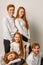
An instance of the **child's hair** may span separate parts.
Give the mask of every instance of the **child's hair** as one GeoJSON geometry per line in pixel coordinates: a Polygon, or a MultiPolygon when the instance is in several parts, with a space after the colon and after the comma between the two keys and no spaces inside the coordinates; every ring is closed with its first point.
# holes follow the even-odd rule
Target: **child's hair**
{"type": "Polygon", "coordinates": [[[22,35],[18,32],[16,32],[13,37],[13,43],[15,41],[14,38],[17,33],[20,37],[20,43],[19,41],[20,45],[19,43],[20,55],[23,56],[24,55],[23,46],[22,35]]]}
{"type": "Polygon", "coordinates": [[[24,11],[24,15],[22,19],[23,19],[26,24],[26,28],[28,29],[29,27],[28,20],[27,22],[26,15],[25,8],[21,6],[21,7],[18,8],[16,18],[19,18],[19,13],[20,9],[23,9],[24,11]]]}
{"type": "Polygon", "coordinates": [[[9,63],[8,56],[13,53],[14,55],[15,53],[15,58],[13,59],[17,59],[19,57],[17,53],[13,51],[6,53],[3,58],[3,59],[5,63],[9,63]]]}
{"type": "Polygon", "coordinates": [[[40,47],[39,43],[35,42],[32,44],[32,48],[35,48],[37,45],[40,49],[40,47]]]}
{"type": "Polygon", "coordinates": [[[7,11],[8,11],[10,7],[14,7],[15,10],[15,6],[13,4],[9,4],[7,7],[7,11]]]}

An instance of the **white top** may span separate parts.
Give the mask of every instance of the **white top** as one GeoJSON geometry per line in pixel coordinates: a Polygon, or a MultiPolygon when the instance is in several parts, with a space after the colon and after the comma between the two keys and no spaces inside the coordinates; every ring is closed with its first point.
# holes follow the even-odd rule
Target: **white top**
{"type": "Polygon", "coordinates": [[[11,41],[13,36],[13,35],[17,30],[14,24],[14,18],[11,18],[8,16],[4,18],[2,23],[3,25],[3,31],[4,39],[9,40],[11,41]]]}
{"type": "Polygon", "coordinates": [[[17,63],[15,62],[20,62],[22,60],[19,58],[17,59],[16,59],[12,61],[11,61],[7,64],[17,63]]]}
{"type": "Polygon", "coordinates": [[[41,59],[40,55],[36,56],[33,55],[33,52],[31,53],[30,54],[27,58],[26,61],[28,65],[40,65],[41,61],[41,59]]]}
{"type": "MultiPolygon", "coordinates": [[[[19,55],[20,54],[19,43],[14,42],[10,44],[10,51],[14,51],[19,55]]],[[[24,55],[25,57],[25,47],[24,49],[25,44],[24,42],[23,47],[24,55]]],[[[24,57],[23,58],[24,60],[24,57]]]]}
{"type": "Polygon", "coordinates": [[[30,33],[29,28],[27,31],[26,25],[23,19],[19,18],[18,17],[15,21],[15,24],[19,32],[23,35],[29,39],[30,39],[30,33]]]}
{"type": "Polygon", "coordinates": [[[14,51],[19,54],[20,54],[19,43],[14,42],[10,44],[10,51],[14,51]]]}

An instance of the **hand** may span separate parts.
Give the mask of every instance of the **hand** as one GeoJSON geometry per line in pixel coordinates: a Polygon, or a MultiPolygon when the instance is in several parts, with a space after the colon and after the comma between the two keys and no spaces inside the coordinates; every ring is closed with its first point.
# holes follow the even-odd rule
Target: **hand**
{"type": "Polygon", "coordinates": [[[30,48],[26,47],[26,53],[29,53],[29,49],[30,48]]]}
{"type": "Polygon", "coordinates": [[[28,42],[31,43],[33,41],[30,39],[28,39],[28,42]]]}

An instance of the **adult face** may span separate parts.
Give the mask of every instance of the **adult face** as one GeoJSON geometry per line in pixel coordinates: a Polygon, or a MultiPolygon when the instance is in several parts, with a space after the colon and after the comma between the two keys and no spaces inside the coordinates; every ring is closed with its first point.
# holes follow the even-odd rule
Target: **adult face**
{"type": "Polygon", "coordinates": [[[9,7],[8,12],[9,16],[11,16],[11,18],[14,14],[14,7],[9,7]]]}
{"type": "Polygon", "coordinates": [[[39,46],[35,46],[32,50],[35,55],[38,55],[39,53],[39,49],[40,51],[39,46]]]}
{"type": "Polygon", "coordinates": [[[20,9],[19,12],[19,16],[21,19],[24,15],[24,9],[20,9]]]}

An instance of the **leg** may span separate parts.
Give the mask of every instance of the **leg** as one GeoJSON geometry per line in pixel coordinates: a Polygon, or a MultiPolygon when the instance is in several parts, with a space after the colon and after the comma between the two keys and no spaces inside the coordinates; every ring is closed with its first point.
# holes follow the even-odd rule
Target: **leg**
{"type": "Polygon", "coordinates": [[[10,41],[8,40],[4,40],[4,45],[5,53],[8,53],[10,50],[10,41]]]}

